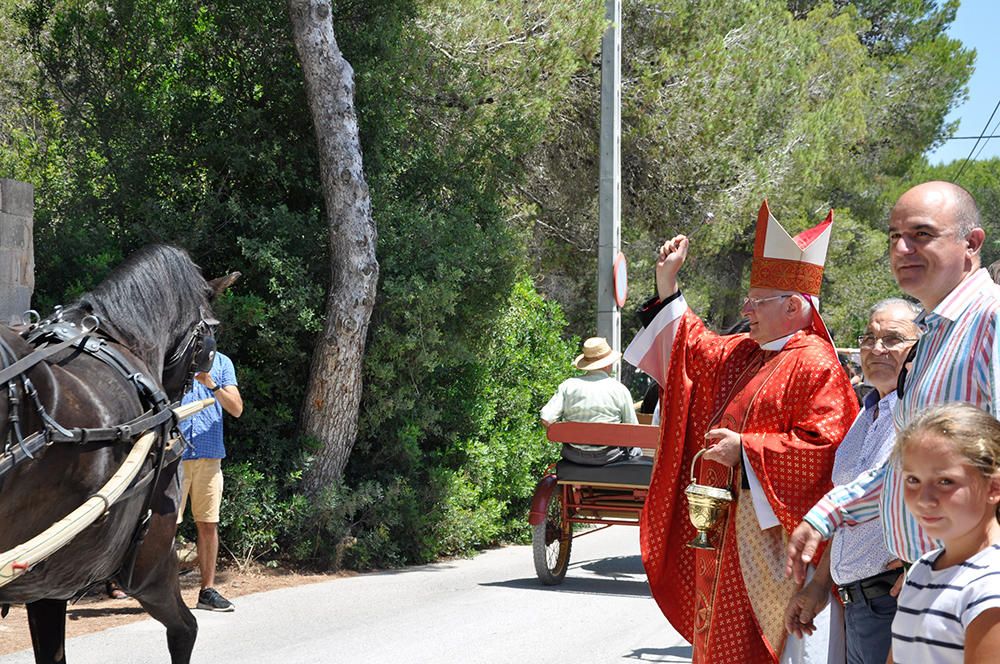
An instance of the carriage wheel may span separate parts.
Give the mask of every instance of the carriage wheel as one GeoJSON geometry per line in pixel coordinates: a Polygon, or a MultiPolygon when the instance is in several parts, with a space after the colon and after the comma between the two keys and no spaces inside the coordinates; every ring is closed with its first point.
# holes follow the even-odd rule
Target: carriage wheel
{"type": "Polygon", "coordinates": [[[553,493],[549,502],[546,519],[543,523],[533,526],[532,537],[533,558],[537,576],[546,585],[556,585],[562,583],[568,568],[572,542],[572,524],[564,521],[562,511],[563,503],[561,490],[557,488],[553,493]]]}

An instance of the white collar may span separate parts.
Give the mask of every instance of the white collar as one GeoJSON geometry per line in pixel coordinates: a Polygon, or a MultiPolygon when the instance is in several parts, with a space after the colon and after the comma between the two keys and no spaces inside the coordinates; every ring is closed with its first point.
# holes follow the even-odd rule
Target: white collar
{"type": "Polygon", "coordinates": [[[795,333],[794,331],[792,334],[770,341],[760,345],[761,349],[767,351],[781,351],[795,333]]]}

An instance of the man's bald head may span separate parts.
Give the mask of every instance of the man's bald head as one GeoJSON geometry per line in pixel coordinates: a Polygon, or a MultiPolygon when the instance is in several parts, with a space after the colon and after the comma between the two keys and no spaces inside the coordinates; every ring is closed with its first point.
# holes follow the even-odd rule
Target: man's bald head
{"type": "Polygon", "coordinates": [[[941,181],[932,181],[915,186],[901,196],[891,211],[889,222],[890,265],[897,282],[903,291],[919,300],[926,310],[932,310],[964,279],[980,268],[980,251],[985,241],[985,232],[981,227],[979,213],[973,197],[961,186],[941,181]]]}
{"type": "Polygon", "coordinates": [[[915,206],[928,210],[935,210],[941,215],[939,219],[952,225],[956,230],[956,240],[964,239],[975,229],[981,227],[980,213],[973,197],[966,189],[953,183],[942,181],[930,181],[911,188],[900,197],[893,209],[902,206],[915,206]]]}

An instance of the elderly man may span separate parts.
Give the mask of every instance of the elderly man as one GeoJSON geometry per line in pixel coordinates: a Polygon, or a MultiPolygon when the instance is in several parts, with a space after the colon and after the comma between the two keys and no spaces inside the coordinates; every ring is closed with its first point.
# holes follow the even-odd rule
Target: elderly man
{"type": "Polygon", "coordinates": [[[785,638],[784,608],[799,586],[782,579],[784,541],[807,508],[829,488],[834,451],[855,417],[857,401],[820,318],[817,301],[832,218],[792,239],[771,216],[765,203],[759,212],[749,292],[741,310],[749,319],[749,333],[724,336],[713,334],[688,308],[677,287],[677,276],[688,254],[688,238],[679,235],[662,246],[656,268],[658,296],[643,313],[644,326],[628,348],[624,358],[647,372],[664,388],[660,446],[641,523],[640,544],[651,591],[673,627],[692,643],[695,664],[766,664],[795,661],[826,661],[826,641],[814,639],[816,658],[807,658],[802,640],[785,638]],[[736,499],[717,525],[713,550],[688,548],[695,531],[689,519],[684,492],[696,453],[706,450],[696,471],[697,483],[733,489],[736,499]]]}
{"type": "MultiPolygon", "coordinates": [[[[969,402],[997,416],[1000,412],[1000,396],[996,389],[1000,375],[1000,353],[996,348],[1000,318],[1000,289],[980,265],[980,251],[986,238],[974,199],[965,189],[951,183],[935,181],[921,184],[905,192],[891,211],[889,223],[890,266],[900,288],[920,301],[925,311],[917,321],[925,331],[916,347],[893,417],[897,431],[906,426],[922,409],[932,405],[956,401],[969,402]]],[[[847,513],[873,519],[881,515],[883,532],[889,551],[904,561],[912,562],[939,545],[923,531],[919,522],[906,510],[903,498],[903,481],[897,468],[889,463],[877,466],[829,494],[810,510],[789,541],[787,573],[803,579],[806,562],[812,559],[819,542],[844,525],[847,513]]]]}
{"type": "MultiPolygon", "coordinates": [[[[891,645],[891,625],[896,609],[896,599],[890,592],[902,571],[898,561],[886,548],[881,533],[881,524],[874,521],[862,522],[866,516],[848,514],[843,515],[848,524],[825,551],[812,580],[789,603],[786,613],[786,629],[797,636],[811,632],[813,619],[828,603],[832,580],[844,604],[844,622],[846,629],[846,660],[848,664],[885,664],[891,645]]],[[[914,321],[921,308],[908,301],[891,297],[872,306],[866,330],[858,339],[864,376],[875,389],[865,397],[864,407],[837,450],[832,474],[834,483],[845,485],[867,469],[885,462],[891,451],[895,436],[892,411],[897,401],[897,381],[909,351],[921,334],[914,321]]],[[[830,663],[845,660],[843,649],[831,647],[830,663]]],[[[833,622],[838,622],[840,611],[836,610],[833,622]]]]}
{"type": "MultiPolygon", "coordinates": [[[[591,337],[584,342],[582,352],[573,362],[574,367],[586,373],[582,376],[572,377],[560,383],[555,393],[541,410],[540,417],[543,427],[547,429],[551,424],[558,421],[596,422],[638,424],[629,389],[612,376],[613,367],[622,354],[612,349],[604,337],[591,337]]],[[[562,446],[562,457],[569,461],[585,465],[603,465],[642,455],[642,448],[629,448],[571,444],[562,446]]]]}

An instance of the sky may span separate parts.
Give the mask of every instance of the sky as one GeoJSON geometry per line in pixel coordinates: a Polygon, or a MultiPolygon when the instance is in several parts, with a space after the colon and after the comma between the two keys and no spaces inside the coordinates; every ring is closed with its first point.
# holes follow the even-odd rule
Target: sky
{"type": "MultiPolygon", "coordinates": [[[[1000,40],[996,30],[1000,23],[1000,0],[962,0],[956,19],[948,30],[949,36],[961,40],[965,46],[976,49],[975,70],[968,84],[969,98],[948,116],[947,121],[960,120],[960,125],[954,136],[979,136],[1000,98],[1000,40]]],[[[938,164],[966,158],[976,141],[972,140],[950,140],[936,150],[927,154],[930,163],[938,164]]],[[[1000,156],[1000,138],[994,138],[987,143],[977,158],[984,159],[1000,156]]],[[[1000,109],[989,124],[987,135],[1000,135],[1000,109]]],[[[977,152],[984,145],[980,142],[977,152]]]]}

